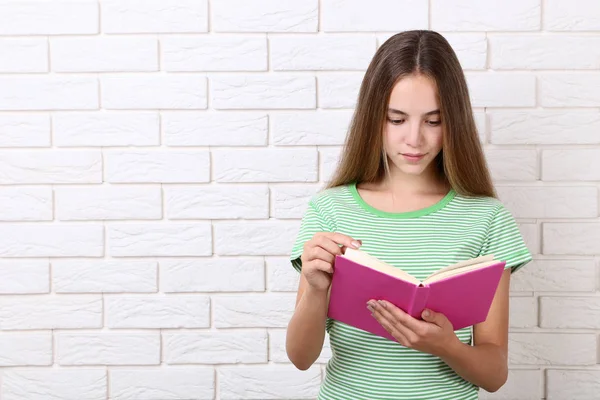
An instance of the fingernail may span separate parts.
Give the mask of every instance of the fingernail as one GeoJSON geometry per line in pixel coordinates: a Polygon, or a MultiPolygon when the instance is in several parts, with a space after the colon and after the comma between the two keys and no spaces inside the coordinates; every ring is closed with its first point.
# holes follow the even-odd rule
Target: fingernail
{"type": "Polygon", "coordinates": [[[427,310],[426,309],[423,313],[424,318],[425,317],[428,317],[429,315],[429,311],[427,310]]]}
{"type": "Polygon", "coordinates": [[[381,300],[379,300],[378,303],[384,308],[386,308],[386,304],[381,300]]]}
{"type": "Polygon", "coordinates": [[[374,311],[373,307],[369,304],[368,306],[367,304],[367,308],[372,314],[374,311]]]}
{"type": "Polygon", "coordinates": [[[360,243],[359,243],[356,241],[352,241],[352,243],[351,243],[354,248],[357,249],[360,247],[360,243]]]}

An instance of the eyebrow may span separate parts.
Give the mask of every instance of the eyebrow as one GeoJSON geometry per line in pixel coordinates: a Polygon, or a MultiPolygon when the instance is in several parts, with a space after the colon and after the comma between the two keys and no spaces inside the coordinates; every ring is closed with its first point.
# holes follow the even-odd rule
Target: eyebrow
{"type": "MultiPolygon", "coordinates": [[[[395,113],[393,114],[398,114],[406,116],[408,115],[406,112],[399,110],[391,108],[388,108],[388,112],[395,113]]],[[[426,116],[434,115],[436,114],[440,114],[440,110],[439,109],[435,109],[437,110],[430,111],[424,114],[426,116]]]]}

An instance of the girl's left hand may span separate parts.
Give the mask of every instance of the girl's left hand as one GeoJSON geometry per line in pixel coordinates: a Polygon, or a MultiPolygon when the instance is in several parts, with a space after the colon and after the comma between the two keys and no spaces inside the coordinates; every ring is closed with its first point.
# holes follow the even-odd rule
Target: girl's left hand
{"type": "Polygon", "coordinates": [[[441,357],[449,353],[456,344],[461,343],[454,332],[452,325],[449,321],[443,314],[434,312],[430,310],[424,310],[422,315],[423,321],[414,318],[389,302],[381,300],[378,301],[370,300],[367,305],[373,316],[399,343],[406,347],[441,357]]]}

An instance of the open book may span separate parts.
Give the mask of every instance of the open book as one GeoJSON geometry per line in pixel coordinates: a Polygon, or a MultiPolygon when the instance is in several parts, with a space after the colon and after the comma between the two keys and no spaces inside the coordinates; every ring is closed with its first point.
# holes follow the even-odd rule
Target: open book
{"type": "Polygon", "coordinates": [[[399,268],[390,265],[360,250],[347,248],[344,255],[336,256],[329,300],[328,317],[389,339],[395,340],[371,315],[365,305],[370,299],[387,300],[412,316],[420,319],[422,311],[426,308],[443,313],[452,324],[455,331],[485,321],[506,263],[505,261],[495,260],[492,255],[462,261],[439,270],[421,281],[399,268]]]}

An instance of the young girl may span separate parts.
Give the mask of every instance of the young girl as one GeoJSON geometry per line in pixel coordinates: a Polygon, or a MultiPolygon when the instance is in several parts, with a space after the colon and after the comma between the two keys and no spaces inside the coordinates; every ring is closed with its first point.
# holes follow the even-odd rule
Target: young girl
{"type": "Polygon", "coordinates": [[[328,187],[313,197],[309,203],[291,255],[292,266],[301,273],[295,310],[287,331],[286,346],[288,357],[297,368],[305,371],[320,355],[327,330],[332,351],[318,399],[477,399],[479,387],[491,392],[498,390],[507,380],[509,275],[530,261],[531,256],[511,214],[496,197],[477,133],[464,74],[453,50],[441,35],[430,31],[409,31],[392,36],[378,49],[365,75],[340,164],[328,187]],[[444,315],[425,309],[421,319],[414,319],[388,302],[369,301],[367,305],[373,316],[397,341],[392,341],[327,318],[328,292],[335,269],[334,257],[350,247],[358,248],[421,279],[441,268],[464,259],[491,254],[507,263],[486,321],[471,327],[455,331],[444,315]]]}

